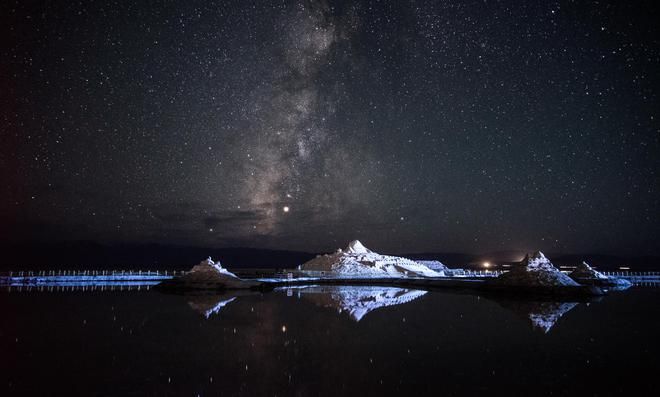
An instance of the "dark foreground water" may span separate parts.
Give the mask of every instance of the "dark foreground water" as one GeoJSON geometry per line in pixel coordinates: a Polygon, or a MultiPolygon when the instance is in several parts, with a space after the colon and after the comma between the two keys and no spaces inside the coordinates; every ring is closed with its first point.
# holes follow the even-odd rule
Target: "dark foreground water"
{"type": "Polygon", "coordinates": [[[0,395],[182,395],[186,396],[233,395],[253,396],[266,395],[321,396],[490,395],[532,396],[547,395],[658,395],[660,348],[660,289],[635,288],[589,303],[516,301],[447,292],[430,292],[384,288],[318,288],[256,294],[213,296],[166,295],[155,291],[125,292],[0,292],[0,304],[3,316],[0,328],[0,395]]]}

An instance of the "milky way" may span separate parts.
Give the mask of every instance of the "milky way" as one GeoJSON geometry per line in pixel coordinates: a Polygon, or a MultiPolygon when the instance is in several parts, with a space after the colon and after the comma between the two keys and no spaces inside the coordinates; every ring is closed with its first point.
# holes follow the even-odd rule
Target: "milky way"
{"type": "Polygon", "coordinates": [[[248,179],[244,186],[243,195],[249,198],[251,208],[257,208],[263,211],[264,217],[256,229],[258,233],[270,233],[277,225],[282,207],[296,208],[296,201],[306,200],[315,202],[316,211],[306,215],[316,219],[319,212],[336,211],[337,200],[323,184],[314,182],[327,178],[332,172],[342,175],[353,165],[351,161],[333,162],[332,158],[345,149],[342,142],[335,139],[337,133],[327,126],[345,95],[334,84],[327,88],[318,83],[327,62],[337,62],[330,53],[340,41],[350,39],[350,26],[339,17],[331,16],[327,7],[317,5],[311,6],[295,6],[284,18],[279,28],[284,39],[271,50],[274,69],[266,78],[268,83],[256,89],[253,95],[253,108],[249,117],[250,140],[246,146],[253,149],[246,163],[248,179]]]}
{"type": "Polygon", "coordinates": [[[653,252],[660,242],[658,174],[660,167],[659,85],[660,40],[653,3],[473,2],[407,0],[319,2],[299,1],[192,1],[157,4],[88,2],[10,3],[1,5],[0,131],[1,137],[0,232],[9,240],[92,240],[106,242],[155,242],[212,246],[247,246],[326,251],[358,238],[378,251],[478,251],[543,249],[553,252],[653,252]]]}

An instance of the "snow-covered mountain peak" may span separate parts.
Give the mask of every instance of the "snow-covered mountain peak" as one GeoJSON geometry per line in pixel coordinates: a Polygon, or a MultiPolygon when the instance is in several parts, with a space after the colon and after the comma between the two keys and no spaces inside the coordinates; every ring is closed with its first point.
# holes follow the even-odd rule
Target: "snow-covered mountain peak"
{"type": "Polygon", "coordinates": [[[368,249],[358,240],[354,240],[349,243],[348,246],[344,252],[348,253],[357,254],[366,254],[374,252],[368,249]]]}

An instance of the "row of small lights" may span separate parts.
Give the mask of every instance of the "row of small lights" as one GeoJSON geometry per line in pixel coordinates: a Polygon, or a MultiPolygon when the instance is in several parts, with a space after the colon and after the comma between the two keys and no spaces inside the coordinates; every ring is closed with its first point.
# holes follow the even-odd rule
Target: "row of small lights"
{"type": "MultiPolygon", "coordinates": [[[[482,263],[482,267],[486,268],[487,269],[491,267],[491,263],[487,261],[482,263]]],[[[619,267],[619,270],[630,270],[631,268],[627,266],[623,266],[619,267]]],[[[567,268],[571,269],[576,267],[574,266],[560,266],[560,268],[567,268]]],[[[503,267],[509,267],[509,265],[503,265],[503,267]]]]}

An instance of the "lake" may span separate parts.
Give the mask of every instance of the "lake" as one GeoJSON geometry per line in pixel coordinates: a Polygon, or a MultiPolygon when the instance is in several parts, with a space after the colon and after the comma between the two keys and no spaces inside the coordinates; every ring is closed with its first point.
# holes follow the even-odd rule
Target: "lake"
{"type": "Polygon", "coordinates": [[[487,394],[521,396],[658,394],[657,377],[660,352],[660,289],[635,287],[589,302],[557,302],[522,300],[447,291],[427,291],[381,287],[314,287],[220,295],[171,295],[152,290],[131,291],[1,292],[0,306],[4,317],[0,326],[0,395],[94,395],[281,396],[402,395],[470,396],[487,394]]]}

